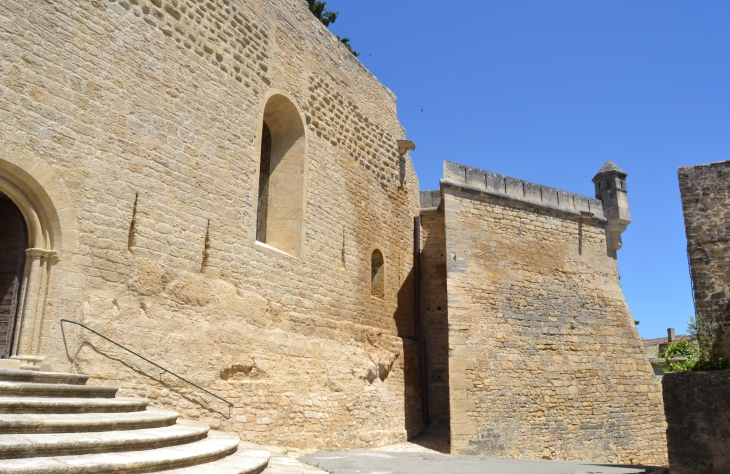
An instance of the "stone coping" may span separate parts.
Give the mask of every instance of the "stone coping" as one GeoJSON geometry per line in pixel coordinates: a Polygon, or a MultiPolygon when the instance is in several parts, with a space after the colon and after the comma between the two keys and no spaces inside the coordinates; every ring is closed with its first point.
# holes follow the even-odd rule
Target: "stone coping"
{"type": "Polygon", "coordinates": [[[587,214],[585,215],[578,211],[571,209],[557,206],[542,202],[537,202],[525,199],[502,193],[490,191],[476,187],[446,180],[441,180],[440,182],[444,188],[451,188],[458,189],[463,191],[495,197],[506,200],[526,204],[535,207],[571,215],[585,218],[585,220],[590,220],[602,223],[607,223],[606,217],[587,214]]]}
{"type": "Polygon", "coordinates": [[[454,188],[469,192],[483,194],[507,200],[528,204],[532,206],[582,217],[603,223],[607,222],[603,210],[603,204],[600,200],[518,179],[444,160],[444,179],[440,180],[442,188],[454,188]]]}

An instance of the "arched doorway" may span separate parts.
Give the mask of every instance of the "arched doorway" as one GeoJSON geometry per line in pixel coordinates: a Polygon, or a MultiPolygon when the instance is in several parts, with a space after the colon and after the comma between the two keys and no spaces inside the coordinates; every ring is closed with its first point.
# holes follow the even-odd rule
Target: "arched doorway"
{"type": "Polygon", "coordinates": [[[13,343],[13,337],[17,316],[20,292],[25,260],[25,252],[28,247],[27,227],[24,218],[15,203],[6,196],[0,192],[0,346],[0,358],[6,358],[10,356],[13,343]]]}

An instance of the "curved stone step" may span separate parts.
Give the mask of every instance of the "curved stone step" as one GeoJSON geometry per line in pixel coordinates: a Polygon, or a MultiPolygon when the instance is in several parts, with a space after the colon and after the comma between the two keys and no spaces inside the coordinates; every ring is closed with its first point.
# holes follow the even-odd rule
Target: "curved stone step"
{"type": "Polygon", "coordinates": [[[61,456],[155,449],[171,446],[176,446],[195,442],[205,438],[209,430],[208,424],[186,420],[181,420],[178,424],[159,428],[122,431],[110,431],[91,433],[17,434],[0,435],[0,458],[5,459],[17,458],[61,456]]]}
{"type": "Polygon", "coordinates": [[[15,414],[3,414],[0,418],[0,434],[41,433],[90,432],[130,430],[156,428],[174,425],[178,417],[178,413],[170,410],[154,409],[124,413],[87,413],[39,414],[33,413],[15,414]]]}
{"type": "Polygon", "coordinates": [[[149,403],[149,399],[139,398],[54,398],[32,397],[0,397],[0,413],[4,414],[39,413],[113,413],[143,411],[149,403]]]}
{"type": "Polygon", "coordinates": [[[238,436],[222,432],[210,431],[205,439],[192,443],[177,446],[148,450],[98,454],[10,459],[0,460],[0,473],[29,474],[66,474],[74,472],[82,472],[86,474],[119,473],[132,474],[158,471],[202,464],[219,460],[235,452],[239,442],[238,436]]]}
{"type": "Polygon", "coordinates": [[[281,455],[272,455],[267,468],[263,472],[263,474],[303,474],[303,467],[301,462],[296,459],[281,455]]]}
{"type": "Polygon", "coordinates": [[[22,370],[0,369],[0,381],[16,382],[39,383],[67,384],[72,385],[85,385],[90,376],[75,374],[47,372],[38,372],[26,370],[22,370]]]}
{"type": "Polygon", "coordinates": [[[217,461],[183,468],[161,471],[161,474],[258,474],[265,471],[269,462],[270,456],[270,452],[261,447],[243,447],[239,445],[237,451],[233,454],[217,461]]]}
{"type": "Polygon", "coordinates": [[[0,396],[13,396],[18,397],[22,396],[37,397],[58,397],[91,398],[114,398],[118,390],[117,387],[79,385],[63,384],[33,383],[19,382],[0,382],[0,396]]]}

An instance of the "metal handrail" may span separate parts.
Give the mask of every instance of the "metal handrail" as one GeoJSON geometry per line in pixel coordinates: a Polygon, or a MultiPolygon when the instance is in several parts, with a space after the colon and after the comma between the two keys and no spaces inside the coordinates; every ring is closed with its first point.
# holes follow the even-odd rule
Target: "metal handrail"
{"type": "Polygon", "coordinates": [[[61,323],[65,322],[77,325],[93,333],[109,342],[134,355],[164,371],[160,373],[160,378],[166,373],[170,374],[188,384],[193,386],[202,391],[220,400],[229,405],[229,409],[233,407],[235,404],[182,377],[139,354],[127,348],[92,329],[81,323],[75,321],[64,319],[60,319],[61,323]]]}

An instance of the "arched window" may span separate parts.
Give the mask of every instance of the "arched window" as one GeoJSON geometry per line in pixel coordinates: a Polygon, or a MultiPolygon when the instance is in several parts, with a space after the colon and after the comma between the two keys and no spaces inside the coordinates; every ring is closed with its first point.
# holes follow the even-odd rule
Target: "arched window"
{"type": "Polygon", "coordinates": [[[371,295],[380,298],[384,298],[385,288],[385,271],[383,255],[380,250],[373,250],[371,261],[371,295]]]}
{"type": "Polygon", "coordinates": [[[292,255],[300,255],[303,232],[303,219],[305,192],[305,132],[301,117],[295,105],[282,95],[274,95],[267,103],[264,113],[264,121],[262,129],[256,239],[269,245],[292,255]]]}
{"type": "Polygon", "coordinates": [[[27,230],[25,221],[19,209],[8,197],[0,193],[0,240],[0,358],[6,358],[10,356],[19,301],[21,281],[24,269],[25,253],[28,246],[27,239],[27,230]]]}

